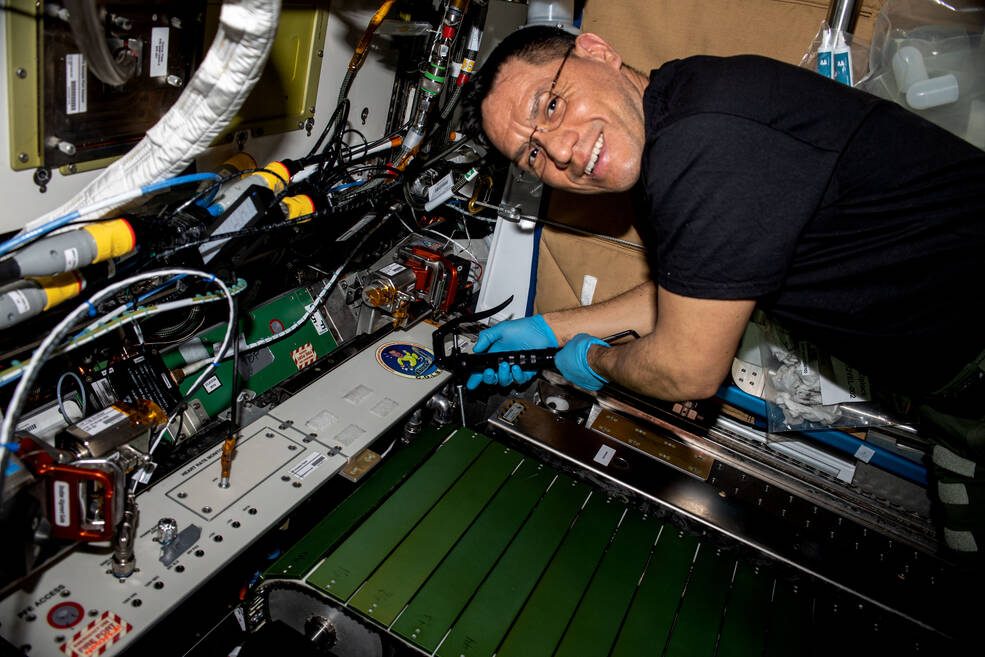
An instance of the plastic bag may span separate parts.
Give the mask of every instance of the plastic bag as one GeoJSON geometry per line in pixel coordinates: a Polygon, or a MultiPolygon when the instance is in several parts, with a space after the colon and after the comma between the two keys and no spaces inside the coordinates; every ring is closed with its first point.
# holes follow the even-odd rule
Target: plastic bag
{"type": "Polygon", "coordinates": [[[808,50],[800,62],[800,66],[816,71],[820,74],[853,86],[863,79],[868,72],[870,44],[850,33],[832,29],[824,20],[808,50]]]}
{"type": "Polygon", "coordinates": [[[868,73],[855,86],[875,95],[900,104],[980,148],[985,148],[985,4],[978,0],[886,0],[878,16],[869,53],[868,73]]]}
{"type": "Polygon", "coordinates": [[[825,353],[812,343],[796,339],[780,325],[760,315],[757,319],[762,335],[760,348],[765,384],[761,397],[767,402],[767,426],[771,433],[835,429],[854,429],[899,424],[895,419],[873,400],[873,392],[866,375],[825,353]]]}

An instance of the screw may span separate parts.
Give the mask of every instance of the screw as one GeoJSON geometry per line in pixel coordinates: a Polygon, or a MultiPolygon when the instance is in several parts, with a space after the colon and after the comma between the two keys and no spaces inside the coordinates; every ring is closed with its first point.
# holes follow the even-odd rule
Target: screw
{"type": "Polygon", "coordinates": [[[21,67],[16,68],[16,74],[19,78],[23,79],[27,77],[27,70],[21,67]]]}
{"type": "Polygon", "coordinates": [[[17,157],[20,162],[27,162],[29,158],[29,155],[25,152],[20,152],[17,157]]]}

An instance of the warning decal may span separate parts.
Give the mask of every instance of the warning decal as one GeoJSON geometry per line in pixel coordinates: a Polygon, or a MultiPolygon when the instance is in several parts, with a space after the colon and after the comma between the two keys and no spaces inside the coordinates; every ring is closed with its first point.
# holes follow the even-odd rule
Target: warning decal
{"type": "Polygon", "coordinates": [[[291,356],[299,370],[313,363],[317,360],[317,355],[314,348],[309,342],[291,352],[291,356]]]}
{"type": "Polygon", "coordinates": [[[69,657],[88,657],[105,653],[108,648],[116,643],[125,635],[133,629],[132,625],[122,620],[118,615],[105,611],[101,617],[89,623],[87,627],[77,633],[68,641],[61,645],[61,650],[69,657]]]}

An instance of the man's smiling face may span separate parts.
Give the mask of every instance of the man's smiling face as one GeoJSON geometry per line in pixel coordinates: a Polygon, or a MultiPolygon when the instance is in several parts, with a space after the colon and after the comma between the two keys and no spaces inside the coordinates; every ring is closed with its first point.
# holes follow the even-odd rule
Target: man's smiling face
{"type": "Polygon", "coordinates": [[[553,188],[582,193],[618,192],[628,190],[638,180],[645,136],[642,98],[648,78],[621,66],[621,58],[605,41],[593,34],[580,34],[569,57],[537,65],[515,57],[503,63],[482,105],[483,127],[492,144],[523,169],[531,171],[553,188]]]}

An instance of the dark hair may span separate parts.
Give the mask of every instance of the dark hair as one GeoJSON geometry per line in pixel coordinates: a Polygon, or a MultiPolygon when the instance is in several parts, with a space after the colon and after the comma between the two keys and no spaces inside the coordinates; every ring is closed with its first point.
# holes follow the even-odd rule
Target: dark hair
{"type": "Polygon", "coordinates": [[[540,26],[531,26],[518,29],[503,39],[488,56],[479,70],[465,86],[462,102],[461,132],[473,137],[486,146],[490,145],[482,127],[482,114],[481,105],[491,89],[497,75],[505,62],[512,58],[518,58],[532,64],[542,64],[564,57],[575,41],[576,35],[556,27],[540,26]]]}

